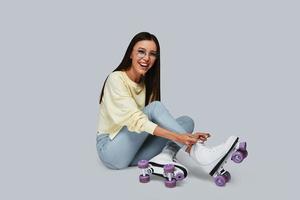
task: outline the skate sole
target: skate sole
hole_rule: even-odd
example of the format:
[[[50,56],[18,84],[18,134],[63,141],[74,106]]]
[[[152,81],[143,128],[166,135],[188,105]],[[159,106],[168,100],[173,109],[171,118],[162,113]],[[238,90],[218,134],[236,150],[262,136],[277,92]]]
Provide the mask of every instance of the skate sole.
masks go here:
[[[226,159],[227,161],[228,156],[230,155],[237,143],[239,139],[239,137],[236,138],[236,139],[229,150],[228,151],[223,157],[211,171],[209,174],[211,175],[209,176],[213,176],[216,172],[223,164]]]
[[[164,167],[165,164],[161,164],[153,162],[149,162],[149,164],[155,167],[165,168]],[[184,174],[184,177],[187,177],[187,170],[184,168],[175,164],[174,163],[175,168],[178,168],[182,170]],[[166,177],[161,174],[155,173],[153,169],[150,170],[152,170],[152,174],[163,177],[164,178]]]

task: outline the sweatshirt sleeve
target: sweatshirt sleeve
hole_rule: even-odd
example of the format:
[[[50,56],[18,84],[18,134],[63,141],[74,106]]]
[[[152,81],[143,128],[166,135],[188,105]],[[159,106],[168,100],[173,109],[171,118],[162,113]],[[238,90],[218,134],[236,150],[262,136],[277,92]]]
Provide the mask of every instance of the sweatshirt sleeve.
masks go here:
[[[126,87],[122,79],[118,76],[114,76],[114,74],[110,74],[107,80],[104,91],[105,92],[104,99],[108,107],[107,109],[109,113],[108,114],[111,119],[113,123],[118,124],[122,126],[127,126],[128,130],[130,131],[139,133],[144,131],[153,134],[154,130],[158,125],[149,120],[147,116],[139,109],[134,99],[130,94],[129,90]]]

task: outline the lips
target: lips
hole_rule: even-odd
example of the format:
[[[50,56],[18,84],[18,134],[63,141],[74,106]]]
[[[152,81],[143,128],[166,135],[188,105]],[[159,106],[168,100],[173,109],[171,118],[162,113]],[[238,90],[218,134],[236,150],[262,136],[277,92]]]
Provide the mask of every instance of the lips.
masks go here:
[[[138,63],[143,67],[148,67],[148,64],[144,63]]]
[[[145,70],[148,69],[149,65],[144,63],[139,63],[140,67]]]

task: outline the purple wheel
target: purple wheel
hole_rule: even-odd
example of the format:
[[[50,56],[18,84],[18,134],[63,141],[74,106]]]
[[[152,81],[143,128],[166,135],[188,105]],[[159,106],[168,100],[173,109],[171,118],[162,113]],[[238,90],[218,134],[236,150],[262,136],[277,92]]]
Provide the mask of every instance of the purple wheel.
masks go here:
[[[175,169],[174,165],[172,164],[168,164],[164,165],[164,172],[167,173],[173,173]]]
[[[227,171],[221,176],[225,177],[225,179],[226,183],[230,181],[231,177],[231,174]]]
[[[241,142],[239,145],[239,150],[246,151],[247,143],[245,142]]]
[[[169,188],[172,188],[176,186],[176,180],[174,179],[170,180],[172,181],[166,180],[165,181],[165,186]]]
[[[139,168],[143,169],[148,168],[149,164],[147,160],[142,160],[138,161],[138,168]]]
[[[183,180],[185,178],[183,173],[181,172],[180,172],[176,174],[175,177],[176,180],[179,181]]]
[[[225,186],[226,182],[226,180],[224,176],[216,176],[214,179],[215,184],[218,186]]]
[[[245,157],[244,153],[243,152],[238,150],[239,151],[234,152],[232,155],[231,160],[232,160],[236,163],[241,163]]]
[[[139,177],[139,181],[142,183],[148,183],[150,181],[150,177],[147,173],[146,176],[140,175]]]

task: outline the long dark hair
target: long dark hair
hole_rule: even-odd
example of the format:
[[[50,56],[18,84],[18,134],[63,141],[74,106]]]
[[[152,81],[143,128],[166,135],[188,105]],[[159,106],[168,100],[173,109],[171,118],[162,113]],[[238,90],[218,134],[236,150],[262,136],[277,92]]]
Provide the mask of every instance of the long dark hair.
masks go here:
[[[134,46],[137,42],[144,40],[151,40],[155,42],[157,49],[158,56],[155,61],[153,65],[150,69],[146,74],[144,78],[144,79],[146,90],[145,106],[149,104],[151,102],[156,100],[159,101],[161,100],[160,91],[160,46],[157,38],[153,34],[146,32],[141,32],[137,34],[136,34],[131,41],[121,62],[118,67],[114,70],[112,71],[122,71],[127,70],[131,67],[132,61],[130,57],[131,54]],[[107,77],[103,85],[100,98],[99,103],[100,104],[102,100],[105,84],[108,77]]]

